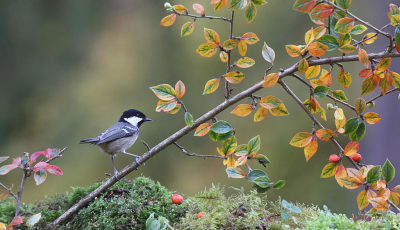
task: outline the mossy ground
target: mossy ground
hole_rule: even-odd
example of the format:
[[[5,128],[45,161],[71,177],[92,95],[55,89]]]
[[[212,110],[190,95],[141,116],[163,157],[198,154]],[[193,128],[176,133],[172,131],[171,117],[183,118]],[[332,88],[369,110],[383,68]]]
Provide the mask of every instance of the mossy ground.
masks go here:
[[[293,204],[301,209],[299,213],[289,211],[284,206],[280,200],[274,202],[268,201],[266,194],[259,194],[255,191],[246,194],[243,190],[231,188],[237,190],[236,196],[224,197],[224,189],[214,185],[209,189],[199,193],[195,196],[185,199],[183,203],[179,205],[172,203],[171,198],[173,192],[146,177],[140,177],[132,181],[122,180],[111,187],[104,193],[91,202],[64,225],[58,227],[58,229],[146,229],[146,220],[154,212],[154,218],[165,217],[175,229],[306,229],[400,229],[400,215],[388,215],[355,221],[342,214],[332,214],[328,209],[322,210],[315,206],[307,206],[299,204]],[[72,193],[63,195],[59,194],[38,202],[34,205],[23,204],[20,209],[24,221],[34,214],[41,212],[43,217],[33,228],[22,224],[18,226],[22,229],[44,229],[47,224],[53,221],[79,200],[101,185],[104,182],[99,182],[87,188],[74,188]],[[15,203],[12,197],[0,201],[0,222],[9,224],[14,216],[15,208]],[[281,214],[284,209],[289,212],[289,218],[283,219]],[[201,218],[197,218],[197,213],[206,212]]]

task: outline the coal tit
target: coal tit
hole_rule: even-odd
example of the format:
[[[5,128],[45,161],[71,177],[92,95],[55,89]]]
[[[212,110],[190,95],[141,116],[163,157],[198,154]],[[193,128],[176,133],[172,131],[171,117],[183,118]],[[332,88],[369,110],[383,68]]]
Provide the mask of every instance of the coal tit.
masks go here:
[[[126,152],[135,142],[139,134],[139,128],[142,123],[146,121],[153,121],[148,118],[140,111],[133,109],[131,109],[124,112],[123,113],[118,121],[97,137],[93,138],[85,139],[79,142],[79,144],[85,144],[87,143],[99,146],[102,151],[110,155],[114,170],[114,174],[118,180],[117,174],[118,172],[115,167],[114,162],[114,158],[117,153],[121,153],[129,155],[134,156],[137,163],[139,164],[137,160],[139,156],[132,154]]]

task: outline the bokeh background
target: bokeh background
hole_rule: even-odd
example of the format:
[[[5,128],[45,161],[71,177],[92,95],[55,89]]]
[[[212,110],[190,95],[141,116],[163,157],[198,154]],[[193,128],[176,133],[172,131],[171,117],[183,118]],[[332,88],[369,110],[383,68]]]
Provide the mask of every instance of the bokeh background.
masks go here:
[[[225,66],[216,55],[210,58],[201,57],[195,51],[200,44],[204,43],[203,28],[210,28],[218,32],[222,41],[228,38],[229,23],[215,20],[197,20],[194,32],[186,37],[180,37],[180,28],[189,18],[179,17],[173,26],[166,28],[159,25],[161,19],[167,15],[161,0],[146,1],[112,0],[29,1],[9,0],[0,2],[0,156],[12,156],[4,164],[11,163],[12,157],[22,156],[25,151],[31,153],[49,148],[69,147],[62,157],[51,162],[62,169],[64,176],[49,175],[43,185],[36,186],[32,177],[27,181],[23,196],[23,202],[34,202],[50,195],[71,191],[71,187],[92,185],[96,180],[105,178],[105,172],[112,173],[111,159],[93,146],[76,144],[82,139],[95,137],[115,122],[124,110],[134,108],[141,110],[154,121],[142,125],[139,138],[154,146],[184,126],[183,112],[173,115],[155,112],[157,99],[148,87],[164,83],[174,85],[179,79],[185,83],[187,92],[183,99],[190,112],[197,118],[223,101],[224,91],[221,87],[212,95],[202,95],[205,83],[210,79],[218,77],[225,72]],[[260,123],[253,123],[253,115],[241,119],[229,113],[234,107],[218,115],[219,120],[228,120],[236,129],[238,143],[243,144],[256,135],[261,135],[262,146],[260,151],[273,162],[264,169],[273,181],[284,179],[287,185],[282,189],[268,192],[269,199],[274,200],[280,196],[287,200],[321,206],[325,204],[334,212],[357,213],[356,195],[362,190],[349,190],[339,187],[333,178],[321,179],[320,174],[330,154],[337,154],[338,150],[332,143],[319,141],[319,149],[315,156],[306,163],[302,148],[290,147],[289,142],[296,133],[311,130],[312,124],[308,117],[294,101],[280,86],[258,91],[260,96],[275,95],[284,102],[290,113],[288,117],[276,117],[269,115]],[[294,0],[286,1],[270,0],[267,5],[259,7],[255,20],[249,24],[244,20],[244,11],[235,14],[234,36],[240,36],[246,32],[255,32],[262,41],[248,47],[247,55],[257,62],[252,68],[242,70],[246,77],[242,83],[235,86],[234,94],[251,86],[260,80],[269,64],[262,59],[261,50],[264,41],[276,51],[275,73],[280,68],[288,68],[299,59],[287,56],[284,44],[304,44],[304,33],[314,25],[306,15],[292,10]],[[235,192],[230,187],[244,187],[248,193],[252,184],[243,179],[228,179],[220,159],[205,159],[185,156],[177,147],[171,145],[126,178],[132,179],[140,175],[148,176],[167,187],[187,196],[192,196],[215,183],[225,187],[227,196]],[[400,112],[398,94],[394,93],[378,100],[374,111],[381,115],[382,119],[377,125],[367,125],[367,134],[361,142],[360,152],[367,164],[383,164],[388,157],[396,168],[400,165],[399,153],[400,145],[398,133]],[[350,10],[363,19],[380,28],[389,22],[386,15],[390,1],[354,0]],[[177,142],[188,151],[200,154],[217,154],[216,147],[222,146],[206,137],[194,137],[192,132]],[[344,68],[353,76],[353,82],[348,90],[344,90],[351,104],[360,96],[362,79],[357,74],[363,68],[360,63],[348,64]],[[192,3],[199,3],[205,6],[206,14],[229,17],[230,13],[227,9],[214,13],[209,0],[171,0],[172,5],[183,4],[192,12]],[[21,170],[14,170],[8,174],[0,177],[0,181],[8,187],[14,184],[14,193],[18,190],[21,177]],[[288,77],[286,82],[303,101],[307,98],[309,90],[297,81]],[[369,52],[379,52],[386,47],[387,38],[379,37],[375,43],[365,48]],[[133,161],[132,157],[121,155],[116,158],[116,167],[120,170]],[[141,155],[147,149],[139,141],[128,152]],[[328,128],[334,129],[333,111],[327,111],[328,122],[321,122]],[[334,68],[332,89],[343,89],[337,82],[338,69]],[[393,59],[391,70],[400,71],[399,59]],[[348,136],[337,138],[344,147],[349,140]],[[343,107],[347,118],[355,116],[350,110]],[[376,91],[363,97],[367,100],[380,93]],[[321,98],[320,102],[324,107],[330,100]],[[239,56],[236,48],[233,52],[233,58],[238,60]],[[399,184],[400,180],[396,177],[393,186]],[[252,168],[263,168],[259,165],[252,164]],[[250,99],[245,99],[241,103],[250,103]],[[341,55],[337,50],[330,55]],[[393,27],[386,30],[393,33]],[[361,35],[353,37],[361,39]]]

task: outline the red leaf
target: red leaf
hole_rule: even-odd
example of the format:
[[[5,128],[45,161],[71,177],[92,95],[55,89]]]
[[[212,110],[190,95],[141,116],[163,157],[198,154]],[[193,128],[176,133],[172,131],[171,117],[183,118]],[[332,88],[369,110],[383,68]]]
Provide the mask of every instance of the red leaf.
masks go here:
[[[359,72],[359,76],[362,77],[367,77],[371,75],[372,73],[372,69],[370,68],[366,68],[368,69],[364,69]]]
[[[57,175],[63,175],[62,171],[61,170],[58,166],[54,165],[49,165],[44,168],[49,172],[49,173]]]
[[[8,173],[10,171],[18,167],[19,166],[12,164],[8,164],[10,165],[5,165],[1,167],[0,168],[0,175],[4,175]]]
[[[22,218],[20,216],[16,216],[12,221],[7,227],[11,227],[15,225],[17,225],[23,223]]]
[[[36,152],[31,155],[30,160],[30,164],[33,164],[40,155],[44,154],[44,151],[38,151],[40,152]]]
[[[40,162],[38,163],[34,166],[32,170],[36,172],[47,167],[49,164],[44,162]]]
[[[195,3],[194,5],[193,3],[193,8],[195,12],[199,14],[204,15],[205,13],[204,7],[202,5]]]

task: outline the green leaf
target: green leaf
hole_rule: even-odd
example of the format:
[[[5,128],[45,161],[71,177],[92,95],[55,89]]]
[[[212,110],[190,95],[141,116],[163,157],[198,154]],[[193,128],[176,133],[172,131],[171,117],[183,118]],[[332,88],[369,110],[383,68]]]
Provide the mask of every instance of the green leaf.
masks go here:
[[[264,0],[251,0],[251,2],[258,6],[260,6],[268,3]]]
[[[168,84],[162,84],[160,85],[159,85],[151,87],[150,88],[155,94],[159,99],[164,100],[171,100],[175,98],[176,94],[174,88],[173,88]]]
[[[385,180],[387,184],[388,183],[392,181],[395,175],[395,169],[389,160],[387,159],[385,163],[382,168],[382,176]]]
[[[335,16],[333,16],[331,20],[331,28],[335,28],[336,25],[338,21],[338,18]],[[333,30],[335,29],[331,29],[331,32],[334,37],[338,38],[340,35],[340,34],[335,31]]]
[[[344,128],[345,130],[344,134],[346,135],[354,132],[358,129],[359,125],[358,118],[350,118],[345,124]]]
[[[350,33],[354,26],[354,20],[350,18],[346,17],[347,18],[343,18],[339,19],[335,26],[335,32],[342,34]]]
[[[262,55],[265,60],[271,63],[273,63],[275,58],[275,53],[273,49],[271,48],[264,42],[264,45],[262,49]]]
[[[336,98],[337,99],[344,101],[348,100],[343,91],[341,90],[336,90],[332,92],[332,96]]]
[[[33,227],[38,221],[39,223],[39,221],[41,217],[41,213],[41,212],[34,215],[31,216],[26,222],[27,225]]]
[[[285,184],[285,181],[284,180],[280,180],[274,184],[273,187],[273,188],[278,189],[282,188]]]
[[[326,86],[317,86],[314,90],[314,96],[320,98],[322,98],[326,96],[329,91],[329,88]]]
[[[321,38],[317,39],[317,42],[319,42],[323,44],[328,46],[327,51],[332,51],[339,47],[339,44],[338,39],[331,35],[323,35]]]
[[[395,43],[398,45],[396,46],[400,46],[400,27],[397,27],[395,30]]]
[[[253,169],[255,170],[250,171],[248,175],[248,180],[251,182],[253,182],[256,178],[261,177],[266,177],[268,178],[267,174],[263,171],[258,169]]]
[[[255,137],[250,140],[247,146],[248,154],[249,156],[253,156],[254,155],[260,150],[260,137],[259,135]]]
[[[255,155],[254,158],[257,162],[265,167],[267,166],[265,165],[270,163],[270,162],[268,158],[265,155],[261,154],[257,154],[259,155]]]
[[[256,184],[253,184],[253,187],[255,187],[258,194],[259,193],[263,193],[267,192],[270,188],[271,187],[263,188],[261,187]]]
[[[254,2],[250,2],[247,6],[245,10],[245,17],[247,22],[250,23],[255,17],[257,12],[256,7],[253,3]]]
[[[252,181],[257,185],[262,188],[266,188],[270,186],[272,184],[268,177],[264,176],[261,176],[257,178]]]
[[[187,125],[187,126],[192,127],[193,125],[193,118],[191,114],[187,112],[185,112],[184,119],[185,117],[185,121]]]
[[[233,130],[231,126],[228,122],[224,121],[221,120],[213,124],[210,128],[210,130],[216,133],[221,134],[227,133]]]
[[[378,181],[380,180],[380,172],[381,166],[376,166],[372,168],[368,171],[367,175],[366,180],[369,184],[374,184]]]
[[[358,25],[354,26],[352,30],[351,29],[350,34],[357,35],[359,35],[365,32],[368,29],[363,25]]]
[[[348,9],[351,3],[351,0],[336,0],[336,4],[340,7],[344,9]]]
[[[364,123],[360,123],[356,131],[352,133],[349,134],[351,141],[356,142],[358,142],[363,139],[364,136],[366,131],[366,125]]]
[[[317,2],[317,0],[297,0],[294,5],[293,8],[295,10],[297,10],[303,12],[307,12],[312,10],[316,4]]]
[[[234,132],[232,131],[225,133],[222,134],[216,133],[210,130],[209,135],[212,140],[215,141],[223,142],[234,135]]]
[[[229,10],[235,11],[239,10],[243,10],[246,6],[247,4],[247,0],[232,0],[229,7]]]
[[[230,138],[225,141],[224,140],[223,147],[223,153],[224,151],[225,155],[228,155],[234,153],[237,147],[237,142],[235,136],[234,136]]]
[[[227,168],[226,171],[229,177],[236,178],[241,178],[245,177],[245,175],[243,171],[239,168],[235,167],[229,167],[231,168]]]
[[[290,215],[286,210],[282,210],[281,212],[281,216],[282,220],[285,220],[289,218],[290,216]]]

